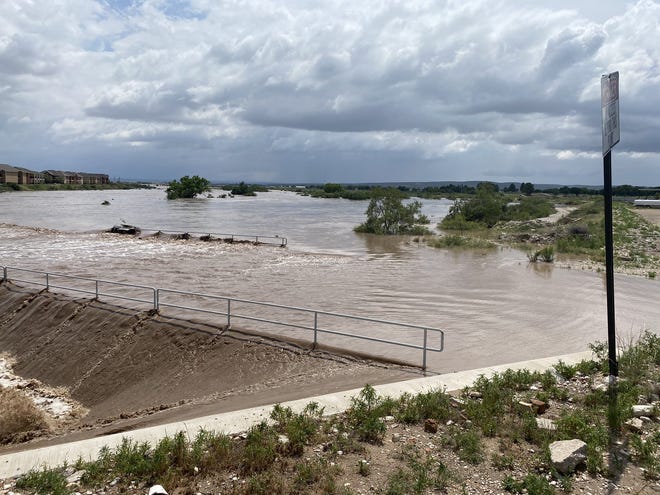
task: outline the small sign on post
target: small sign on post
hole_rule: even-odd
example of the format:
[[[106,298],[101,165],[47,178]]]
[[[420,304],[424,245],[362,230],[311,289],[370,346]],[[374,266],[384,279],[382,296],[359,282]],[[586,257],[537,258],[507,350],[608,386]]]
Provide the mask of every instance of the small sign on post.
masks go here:
[[[604,157],[610,149],[619,142],[620,136],[619,107],[619,71],[601,76],[601,100],[602,122],[602,153]]]

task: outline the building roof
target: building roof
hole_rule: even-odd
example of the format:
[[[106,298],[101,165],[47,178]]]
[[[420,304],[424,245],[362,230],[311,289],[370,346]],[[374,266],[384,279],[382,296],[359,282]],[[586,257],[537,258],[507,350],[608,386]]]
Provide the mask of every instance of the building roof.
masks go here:
[[[39,172],[31,170],[26,168],[20,167],[13,167],[15,168],[19,171],[26,172],[34,174],[40,174],[43,172]]]
[[[18,172],[18,169],[9,165],[5,164],[0,164],[0,170],[2,170],[6,172]]]

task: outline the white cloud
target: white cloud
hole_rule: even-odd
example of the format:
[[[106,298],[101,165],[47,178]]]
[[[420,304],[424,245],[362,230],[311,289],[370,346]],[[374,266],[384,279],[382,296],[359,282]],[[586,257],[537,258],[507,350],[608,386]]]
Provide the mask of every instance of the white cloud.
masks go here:
[[[256,181],[267,167],[272,178],[296,172],[312,177],[327,174],[326,162],[346,161],[332,180],[351,180],[351,175],[387,181],[381,174],[397,169],[378,165],[406,159],[406,173],[418,180],[442,180],[453,160],[467,177],[529,173],[520,160],[543,156],[548,162],[544,177],[555,174],[554,182],[575,177],[562,166],[567,161],[591,162],[600,150],[599,76],[607,71],[620,70],[622,138],[617,150],[633,163],[660,153],[660,70],[660,2],[647,0],[605,9],[595,0],[582,3],[496,0],[382,2],[375,0],[326,2],[254,0],[245,2],[194,0],[96,1],[76,0],[47,3],[10,0],[0,13],[3,30],[0,36],[0,147],[9,155],[0,159],[31,167],[21,149],[25,141],[37,142],[45,163],[57,152],[91,154],[96,146],[108,166],[125,166],[125,150],[139,145],[140,177],[150,175],[150,164],[169,160],[160,150],[181,149],[198,168],[215,172],[218,159]]]

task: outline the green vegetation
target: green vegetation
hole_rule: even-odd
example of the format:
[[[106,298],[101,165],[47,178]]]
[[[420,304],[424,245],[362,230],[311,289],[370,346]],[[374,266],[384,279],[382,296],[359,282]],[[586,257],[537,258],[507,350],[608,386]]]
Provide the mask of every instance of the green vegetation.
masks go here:
[[[298,194],[305,195],[317,198],[340,198],[352,200],[369,200],[372,195],[372,187],[368,186],[346,186],[336,183],[327,183],[322,186],[309,187],[302,190],[297,190]]]
[[[532,253],[528,253],[528,258],[530,262],[536,262],[540,260],[544,262],[551,263],[554,261],[554,250],[553,246],[544,246],[544,247]]]
[[[367,220],[355,228],[356,232],[384,235],[422,235],[430,233],[427,228],[419,224],[429,224],[428,218],[420,213],[422,204],[418,201],[414,201],[406,205],[403,204],[403,195],[399,190],[391,189],[376,189],[372,191],[371,199],[366,212]]]
[[[252,196],[256,196],[256,192],[267,192],[269,188],[259,185],[255,185],[247,184],[242,181],[238,184],[230,185],[226,185],[222,186],[222,190],[229,190],[233,195]]]
[[[206,179],[196,175],[192,177],[184,176],[179,180],[174,180],[169,183],[166,192],[168,199],[193,198],[199,194],[210,191],[210,182]]]
[[[455,248],[478,249],[493,249],[497,245],[490,240],[475,236],[450,234],[436,238],[428,243],[433,247],[440,248]]]
[[[145,487],[155,483],[165,485],[170,493],[207,492],[237,494],[304,493],[349,494],[341,477],[349,473],[368,479],[377,494],[422,494],[436,491],[466,492],[465,463],[483,468],[490,467],[505,491],[515,494],[555,494],[554,483],[570,494],[573,475],[559,475],[550,464],[548,446],[555,440],[578,438],[588,443],[586,468],[600,488],[603,476],[618,480],[619,472],[631,463],[644,469],[643,474],[651,483],[660,478],[660,425],[648,421],[641,432],[623,426],[632,415],[632,406],[640,398],[651,399],[660,380],[660,337],[647,331],[626,346],[619,355],[620,375],[615,404],[598,385],[607,379],[607,346],[601,342],[591,346],[596,358],[571,365],[560,362],[550,371],[509,370],[487,377],[483,375],[456,397],[438,389],[414,396],[406,393],[398,399],[379,396],[373,387],[365,386],[344,414],[324,418],[319,404],[311,403],[299,413],[279,405],[273,408],[269,423],[263,421],[236,438],[202,430],[192,439],[183,431],[152,446],[127,440],[114,449],[103,448],[94,462],[79,461],[69,469],[85,471],[80,486],[67,486],[65,468],[32,471],[18,480],[17,488],[26,492],[64,494],[99,489],[112,482],[118,485],[112,493],[145,491],[131,482],[138,479]],[[535,413],[526,405],[535,399],[549,403],[557,429],[542,429],[537,425]],[[612,443],[612,430],[619,440]],[[582,484],[584,474],[576,474]],[[372,475],[375,471],[383,474],[377,478]],[[391,452],[383,457],[386,447]]]
[[[495,184],[484,182],[477,185],[475,197],[457,200],[451,208],[448,215],[444,218],[439,227],[446,230],[456,230],[461,231],[491,228],[499,222],[515,220],[516,221],[524,221],[547,216],[555,212],[553,204],[546,197],[521,197],[517,202],[510,202],[506,195],[499,192]],[[531,189],[533,192],[533,186],[530,182]]]

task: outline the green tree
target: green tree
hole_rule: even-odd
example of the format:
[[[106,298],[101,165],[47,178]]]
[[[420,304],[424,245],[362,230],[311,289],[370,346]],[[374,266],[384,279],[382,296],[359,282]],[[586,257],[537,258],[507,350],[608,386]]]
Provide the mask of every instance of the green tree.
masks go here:
[[[184,176],[178,181],[174,180],[169,183],[166,192],[168,199],[193,198],[198,194],[205,192],[210,191],[210,182],[206,179],[196,175],[192,177]]]
[[[256,196],[256,194],[251,186],[242,181],[231,189],[231,193],[234,195],[252,196]]]
[[[520,187],[520,192],[526,195],[531,195],[535,190],[534,185],[530,182],[527,183],[523,182]]]
[[[373,190],[370,202],[366,212],[367,220],[355,228],[355,232],[371,233],[385,235],[397,235],[410,234],[417,235],[429,233],[427,229],[419,224],[429,224],[429,219],[420,213],[422,205],[419,201],[414,201],[404,206],[403,202],[404,196],[399,190],[390,188],[386,189],[378,188]]]
[[[468,200],[457,200],[451,208],[448,214],[441,223],[442,228],[462,230],[479,226],[492,227],[502,218],[506,209],[506,202],[495,184],[488,182],[483,182],[478,184],[475,197]]]
[[[330,194],[338,193],[342,192],[343,188],[341,184],[335,183],[326,183],[323,188],[324,192]]]
[[[513,193],[517,192],[518,189],[517,188],[515,185],[516,184],[511,183],[506,189],[505,187],[505,192]]]

